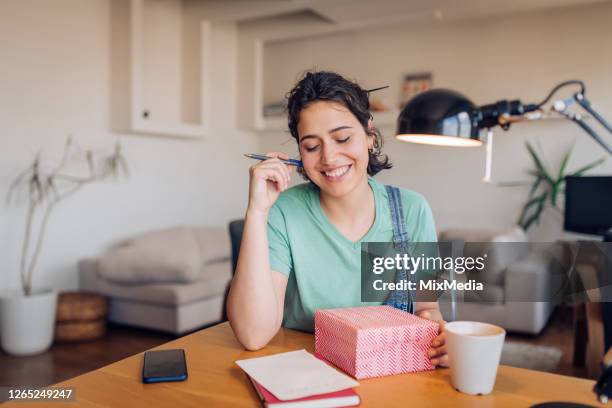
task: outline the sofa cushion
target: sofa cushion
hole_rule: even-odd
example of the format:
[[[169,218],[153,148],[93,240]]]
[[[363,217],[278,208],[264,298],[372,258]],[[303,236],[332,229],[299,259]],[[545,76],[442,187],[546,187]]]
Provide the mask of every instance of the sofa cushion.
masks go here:
[[[172,306],[181,305],[208,298],[223,295],[231,278],[231,262],[225,261],[209,264],[198,280],[190,283],[154,283],[133,285],[118,284],[99,277],[97,281],[97,292],[110,297],[138,302],[167,305]]]
[[[494,230],[471,228],[453,228],[440,231],[439,236],[439,241],[451,241],[474,242],[489,242],[501,232]]]
[[[479,257],[486,253],[487,257],[485,264],[485,268],[481,271],[471,272],[469,277],[477,280],[485,284],[504,285],[504,277],[507,267],[517,260],[521,259],[527,255],[529,251],[529,244],[525,232],[519,227],[514,227],[505,231],[500,231],[481,229],[449,229],[440,233],[440,241],[459,241],[462,243],[470,243],[463,248],[463,256],[474,257]],[[497,299],[497,294],[491,297]]]
[[[483,291],[466,291],[465,296],[463,300],[466,302],[491,303],[504,303],[505,299],[505,293],[503,285],[489,284],[483,285]]]
[[[110,250],[98,260],[98,272],[104,279],[118,283],[192,282],[198,281],[204,262],[202,247],[192,228],[178,227],[148,233],[126,241],[120,245]]]
[[[231,257],[231,248],[229,235],[226,227],[193,227],[192,231],[199,246],[204,264],[206,264],[223,260],[229,260]]]

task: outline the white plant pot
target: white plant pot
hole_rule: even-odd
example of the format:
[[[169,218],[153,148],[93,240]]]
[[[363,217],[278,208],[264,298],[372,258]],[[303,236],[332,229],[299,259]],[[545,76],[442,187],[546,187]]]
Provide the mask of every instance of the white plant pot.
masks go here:
[[[57,300],[57,292],[50,290],[37,292],[29,296],[25,296],[21,294],[5,295],[0,299],[1,344],[4,351],[10,354],[20,356],[41,353],[49,348],[53,340]]]

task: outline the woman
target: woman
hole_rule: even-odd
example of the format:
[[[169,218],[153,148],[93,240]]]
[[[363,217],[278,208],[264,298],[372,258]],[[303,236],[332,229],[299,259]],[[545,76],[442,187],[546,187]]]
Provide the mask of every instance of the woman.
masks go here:
[[[302,174],[310,182],[289,188],[291,169],[279,160],[289,158],[285,153],[273,152],[266,154],[273,158],[256,164],[250,168],[249,198],[239,258],[227,302],[228,317],[237,338],[248,350],[256,350],[265,346],[282,326],[307,331],[313,331],[313,316],[316,309],[361,306],[360,242],[390,242],[394,238],[389,199],[386,188],[369,176],[391,167],[387,157],[381,153],[382,137],[373,125],[369,111],[368,93],[355,84],[332,72],[312,72],[306,74],[288,95],[289,130],[298,144],[303,167]],[[401,188],[399,196],[405,217],[405,228],[413,242],[436,242],[435,229],[430,209],[424,198],[416,193]],[[442,322],[437,302],[415,302],[415,315]],[[447,364],[444,333],[433,340],[430,356],[434,365]]]

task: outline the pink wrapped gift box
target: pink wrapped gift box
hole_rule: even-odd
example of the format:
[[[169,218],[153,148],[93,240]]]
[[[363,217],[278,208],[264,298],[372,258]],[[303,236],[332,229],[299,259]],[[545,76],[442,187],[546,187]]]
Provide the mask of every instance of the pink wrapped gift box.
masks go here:
[[[347,373],[358,379],[429,370],[435,369],[428,355],[433,339],[438,335],[439,325],[435,322],[423,319],[411,314],[389,306],[368,306],[362,307],[317,310],[315,314],[315,349],[316,353]]]

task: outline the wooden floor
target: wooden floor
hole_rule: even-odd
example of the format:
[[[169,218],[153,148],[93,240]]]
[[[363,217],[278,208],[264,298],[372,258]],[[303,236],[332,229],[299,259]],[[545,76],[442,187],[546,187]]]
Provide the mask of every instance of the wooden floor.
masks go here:
[[[0,351],[0,386],[33,386],[40,387],[56,383],[104,366],[171,340],[176,337],[164,333],[116,325],[109,325],[106,337],[96,341],[74,344],[54,344],[47,352],[33,356],[21,357],[10,356]]]
[[[562,354],[561,360],[557,368],[554,372],[558,374],[586,378],[586,371],[585,367],[574,367],[573,363],[574,345],[574,329],[573,316],[574,312],[573,308],[566,306],[558,306],[553,313],[550,320],[547,325],[539,335],[535,336],[512,334],[507,334],[507,340],[535,345],[555,347],[561,350]]]
[[[163,333],[121,326],[111,325],[106,336],[101,340],[78,344],[54,344],[49,351],[35,356],[25,357],[13,357],[0,352],[0,386],[46,386],[90,371],[171,340],[176,337]],[[507,338],[514,341],[557,347],[562,351],[563,356],[556,373],[574,376],[584,376],[584,369],[573,367],[572,363],[573,349],[573,338],[572,313],[571,309],[558,309],[553,314],[549,323],[542,333],[536,337],[510,334]]]

